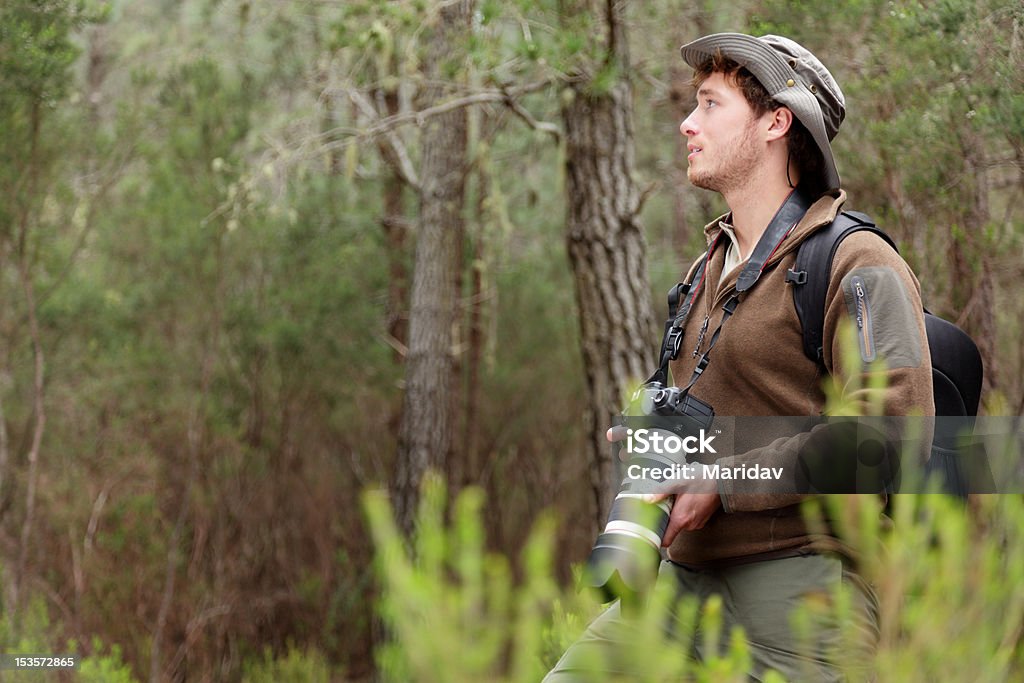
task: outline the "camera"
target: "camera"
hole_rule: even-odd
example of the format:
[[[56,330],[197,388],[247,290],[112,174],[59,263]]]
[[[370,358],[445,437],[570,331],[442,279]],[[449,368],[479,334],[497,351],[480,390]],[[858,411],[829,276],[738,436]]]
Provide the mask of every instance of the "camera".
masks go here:
[[[685,463],[685,455],[645,450],[644,454],[634,453],[627,463],[627,474],[636,465],[656,474],[639,480],[626,475],[612,505],[604,531],[598,536],[588,560],[584,574],[585,584],[598,590],[607,602],[619,597],[625,603],[637,602],[655,580],[661,559],[661,542],[668,524],[673,498],[667,498],[655,503],[644,502],[643,495],[651,493],[650,486],[664,482],[672,471]],[[643,385],[635,392],[629,405],[623,412],[623,422],[628,427],[658,432],[683,439],[696,436],[710,429],[715,412],[710,405],[676,387],[653,381]]]

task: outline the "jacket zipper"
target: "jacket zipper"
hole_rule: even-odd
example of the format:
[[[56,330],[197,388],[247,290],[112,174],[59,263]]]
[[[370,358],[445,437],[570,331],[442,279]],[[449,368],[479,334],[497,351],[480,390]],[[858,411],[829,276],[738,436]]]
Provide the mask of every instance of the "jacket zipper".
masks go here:
[[[854,291],[855,307],[855,313],[862,358],[866,363],[875,360],[876,355],[873,343],[873,322],[871,316],[867,287],[863,279],[859,276],[855,276],[850,280]]]

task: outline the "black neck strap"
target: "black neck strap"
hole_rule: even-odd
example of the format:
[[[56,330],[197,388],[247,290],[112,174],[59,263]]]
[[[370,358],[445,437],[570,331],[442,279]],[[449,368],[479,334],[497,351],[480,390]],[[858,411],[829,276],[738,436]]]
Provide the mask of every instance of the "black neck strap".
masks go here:
[[[722,327],[735,310],[739,302],[739,294],[748,290],[756,284],[767,263],[806,212],[812,202],[796,188],[792,191],[777,211],[761,236],[737,281],[736,292],[723,306],[723,318],[712,336],[708,348],[701,357],[688,384],[683,391],[684,395],[689,390],[707,367],[710,352],[719,338]],[[703,284],[707,274],[707,265],[721,236],[721,232],[712,243],[702,259],[689,283],[676,285],[669,293],[669,317],[666,322],[664,339],[661,348],[659,367],[647,381],[668,385],[668,364],[678,357],[684,327],[693,303]]]
[[[796,225],[803,217],[811,203],[798,189],[794,189],[777,211],[760,238],[737,281],[736,291],[740,293],[747,291],[757,282],[767,262]]]

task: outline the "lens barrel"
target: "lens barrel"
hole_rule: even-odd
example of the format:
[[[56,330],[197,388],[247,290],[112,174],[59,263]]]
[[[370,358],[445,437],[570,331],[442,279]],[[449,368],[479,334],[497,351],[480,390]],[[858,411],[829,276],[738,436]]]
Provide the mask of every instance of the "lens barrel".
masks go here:
[[[668,523],[671,506],[670,498],[655,504],[644,502],[638,494],[620,493],[613,503],[604,532],[598,536],[586,565],[584,580],[587,585],[599,591],[606,602],[620,597],[624,602],[636,602],[654,581],[661,559],[660,544]]]

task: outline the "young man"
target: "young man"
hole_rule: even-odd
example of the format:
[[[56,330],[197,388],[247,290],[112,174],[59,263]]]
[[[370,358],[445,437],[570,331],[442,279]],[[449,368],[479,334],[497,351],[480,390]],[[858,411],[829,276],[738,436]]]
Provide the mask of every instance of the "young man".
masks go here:
[[[731,210],[704,228],[711,252],[687,317],[679,354],[670,369],[677,386],[696,376],[691,393],[714,408],[718,416],[816,416],[824,413],[823,369],[803,353],[802,332],[787,272],[793,267],[799,243],[834,220],[846,201],[830,145],[845,115],[845,98],[831,74],[813,54],[789,38],[724,33],[705,37],[681,47],[683,59],[695,69],[696,107],[680,126],[689,150],[688,178],[695,186],[720,193]],[[860,632],[858,662],[868,667],[878,634],[877,603],[872,590],[853,570],[837,537],[811,533],[802,516],[797,491],[750,495],[726,491],[713,479],[679,484],[663,541],[669,559],[662,566],[658,581],[675,581],[681,594],[722,596],[725,635],[734,624],[744,628],[754,662],[751,678],[760,681],[767,668],[781,672],[787,680],[845,680],[849,674],[833,657],[841,626],[834,617],[817,625],[812,639],[797,636],[790,622],[791,612],[809,597],[828,602],[839,583],[852,587],[853,605],[846,628]],[[930,365],[918,281],[902,259],[878,235],[858,231],[845,239],[836,252],[827,293],[821,365],[825,372],[843,377],[866,372],[870,362],[883,360],[885,415],[934,415]],[[545,680],[551,683],[574,680],[629,625],[613,604],[565,654]],[[735,463],[793,464],[805,439],[777,439],[733,458]],[[840,367],[839,328],[846,321],[855,319],[863,367]],[[765,261],[753,285],[743,290],[731,315],[724,305],[737,296],[737,282],[748,262]],[[795,226],[778,226],[775,215],[802,200]],[[869,405],[868,389],[857,389],[846,398],[861,406]],[[703,357],[703,372],[693,374]]]

